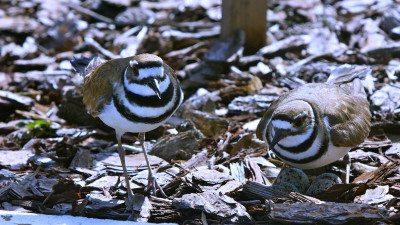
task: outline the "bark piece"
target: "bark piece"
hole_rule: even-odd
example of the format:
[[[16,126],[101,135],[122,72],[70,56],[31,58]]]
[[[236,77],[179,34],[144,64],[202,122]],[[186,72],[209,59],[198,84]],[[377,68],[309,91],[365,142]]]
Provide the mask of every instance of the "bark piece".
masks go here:
[[[210,113],[203,112],[198,110],[193,110],[189,112],[184,113],[186,114],[183,116],[190,120],[194,123],[196,128],[200,130],[206,137],[215,138],[223,134],[227,131],[229,123],[226,119],[222,118],[221,118]]]
[[[8,168],[12,170],[19,170],[27,166],[29,159],[35,154],[30,150],[22,150],[16,151],[6,150],[2,150],[4,151],[0,151],[0,165],[4,167]]]
[[[75,155],[69,167],[70,168],[79,168],[77,167],[84,168],[91,168],[93,163],[92,154],[91,156],[90,150],[86,149],[79,149]]]
[[[362,196],[357,196],[355,200],[353,200],[357,203],[374,204],[380,204],[386,202],[387,202],[393,198],[394,197],[390,194],[388,194],[389,192],[389,186],[387,185],[383,186],[378,186],[375,188],[366,190],[365,194],[361,195]]]
[[[188,131],[182,132],[177,135],[172,135],[166,136],[162,138],[153,146],[151,150],[151,154],[159,157],[165,160],[170,161],[173,159],[178,161],[179,159],[186,160],[190,158],[190,157],[198,152],[200,147],[200,141],[205,137],[197,129],[193,129]]]
[[[233,199],[227,196],[217,192],[213,191],[208,191],[198,194],[187,194],[173,200],[172,205],[176,208],[182,210],[194,210],[198,212],[205,212],[207,216],[213,218],[222,220],[229,223],[245,223],[251,222],[251,218],[244,207],[244,206],[237,202]]]
[[[273,222],[288,223],[311,224],[340,224],[355,223],[360,224],[364,222],[369,223],[380,221],[384,221],[388,219],[387,212],[383,209],[367,205],[368,204],[344,203],[338,203],[328,202],[319,204],[304,202],[306,203],[282,204],[273,204],[269,214]]]

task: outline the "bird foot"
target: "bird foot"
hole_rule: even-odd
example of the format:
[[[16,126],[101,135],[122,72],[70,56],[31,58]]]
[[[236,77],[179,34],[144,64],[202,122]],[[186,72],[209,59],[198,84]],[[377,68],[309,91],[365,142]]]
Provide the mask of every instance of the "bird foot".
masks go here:
[[[167,198],[166,194],[165,193],[161,187],[157,182],[154,176],[149,176],[148,179],[148,183],[146,188],[145,189],[146,192],[150,192],[152,195],[156,196],[158,191],[160,193],[161,197]]]
[[[125,207],[126,205],[125,213],[129,213],[128,221],[135,221],[136,217],[135,199],[133,195],[129,194],[125,200]]]
[[[141,194],[129,194],[125,202],[126,207],[125,212],[128,216],[127,220],[130,221],[134,221],[138,222],[147,221],[147,220],[150,215],[151,204],[147,197]]]
[[[133,195],[128,194],[127,198],[125,200],[126,212],[131,212],[135,210],[134,205],[135,207],[135,199]]]

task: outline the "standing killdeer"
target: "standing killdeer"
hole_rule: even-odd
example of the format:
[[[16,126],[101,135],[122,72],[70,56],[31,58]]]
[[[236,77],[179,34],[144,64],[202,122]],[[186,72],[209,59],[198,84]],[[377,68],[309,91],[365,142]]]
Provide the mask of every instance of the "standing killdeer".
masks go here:
[[[371,116],[367,99],[359,78],[369,72],[367,68],[357,69],[348,65],[344,65],[333,71],[327,82],[306,84],[285,94],[275,101],[268,109],[259,124],[257,130],[257,137],[265,141],[273,152],[284,162],[295,167],[306,169],[311,169],[325,166],[345,156],[350,149],[362,143],[369,133]],[[347,173],[346,182],[349,179]]]
[[[83,102],[90,114],[95,117],[99,117],[105,124],[115,129],[118,145],[118,151],[125,179],[126,186],[128,190],[128,202],[132,200],[133,196],[129,181],[125,160],[125,152],[122,147],[121,140],[122,135],[127,132],[139,133],[142,148],[148,169],[148,187],[155,194],[157,189],[165,196],[161,188],[157,183],[152,172],[144,144],[145,132],[151,131],[164,123],[176,110],[183,101],[183,93],[180,87],[179,83],[172,70],[160,57],[152,54],[142,54],[131,57],[115,59],[105,62],[95,58],[85,67],[82,66],[82,60],[76,60],[71,62],[78,72],[83,71],[84,76],[83,93]]]

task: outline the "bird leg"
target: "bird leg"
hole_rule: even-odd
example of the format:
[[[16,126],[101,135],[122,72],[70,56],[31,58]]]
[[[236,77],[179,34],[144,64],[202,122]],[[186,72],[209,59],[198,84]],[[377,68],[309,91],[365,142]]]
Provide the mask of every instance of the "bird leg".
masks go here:
[[[146,150],[145,143],[145,133],[139,133],[139,137],[141,144],[143,152],[146,162],[148,170],[148,180],[147,191],[151,191],[153,195],[157,195],[156,194],[158,190],[162,196],[163,197],[167,197],[160,185],[157,182],[152,171],[151,167]]]
[[[126,166],[125,157],[125,151],[122,146],[121,139],[121,135],[117,135],[118,147],[118,152],[121,163],[123,169],[123,173],[127,191],[127,195],[128,195],[125,202],[127,211],[128,210],[131,210],[133,205],[133,200],[134,200],[132,191],[130,185],[129,178]]]
[[[349,184],[350,180],[350,175],[351,163],[351,159],[349,155],[350,154],[346,154],[344,157],[344,162],[346,163],[346,167],[345,182],[347,184]]]

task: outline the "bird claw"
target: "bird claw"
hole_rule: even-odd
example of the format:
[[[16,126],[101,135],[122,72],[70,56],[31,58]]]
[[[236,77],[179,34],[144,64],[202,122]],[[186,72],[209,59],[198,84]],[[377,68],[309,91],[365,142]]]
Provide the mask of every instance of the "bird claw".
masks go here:
[[[135,221],[136,217],[135,213],[136,211],[134,205],[135,205],[134,203],[135,201],[133,195],[128,194],[128,196],[125,200],[125,204],[126,208],[125,209],[125,213],[129,213],[129,215],[127,219],[129,221]]]
[[[129,195],[128,193],[128,197],[125,200],[125,204],[126,208],[125,212],[133,212],[134,210],[134,199],[133,195]]]
[[[162,197],[167,198],[167,197],[160,185],[157,182],[154,176],[149,176],[148,179],[148,183],[146,188],[145,189],[146,192],[151,192],[152,195],[156,196],[158,191]]]

